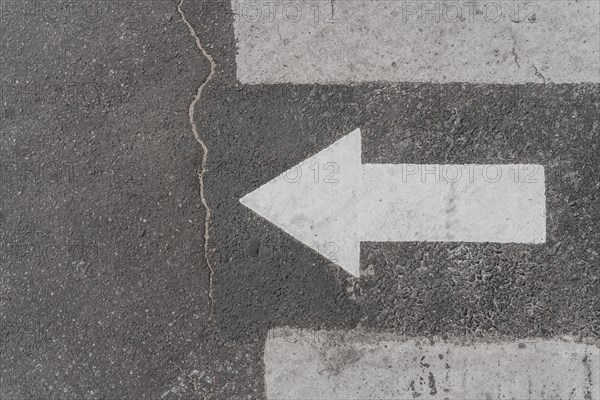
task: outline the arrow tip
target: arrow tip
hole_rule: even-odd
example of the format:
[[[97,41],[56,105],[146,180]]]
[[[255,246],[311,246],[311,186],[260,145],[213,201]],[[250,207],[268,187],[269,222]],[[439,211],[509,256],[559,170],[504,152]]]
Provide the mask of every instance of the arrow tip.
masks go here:
[[[361,129],[356,129],[320,152],[303,161],[282,174],[241,198],[240,203],[277,226],[304,244],[335,263],[354,276],[360,277],[360,242],[358,228],[358,203],[362,179],[361,166]]]

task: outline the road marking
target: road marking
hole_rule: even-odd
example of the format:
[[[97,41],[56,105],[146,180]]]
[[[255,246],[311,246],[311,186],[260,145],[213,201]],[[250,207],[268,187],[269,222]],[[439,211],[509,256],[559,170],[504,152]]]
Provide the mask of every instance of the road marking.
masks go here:
[[[235,14],[234,30],[237,41],[237,76],[240,82],[249,84],[296,83],[408,82],[539,83],[576,83],[600,81],[600,4],[597,0],[507,1],[474,0],[454,1],[439,0],[429,1],[358,1],[354,0],[313,2],[232,0],[232,7]]]
[[[277,328],[269,332],[264,353],[266,396],[268,400],[324,399],[333,400],[362,399],[454,399],[458,400],[513,399],[545,399],[600,400],[600,350],[597,346],[560,339],[547,340],[537,339],[493,342],[475,341],[471,342],[461,339],[431,341],[427,338],[408,339],[388,334],[331,332]]]
[[[518,243],[544,243],[546,239],[545,178],[543,166],[527,164],[483,165],[465,165],[361,164],[361,132],[357,129],[315,155],[305,160],[242,198],[241,203],[355,276],[360,276],[360,241],[388,242],[393,241],[479,242]]]

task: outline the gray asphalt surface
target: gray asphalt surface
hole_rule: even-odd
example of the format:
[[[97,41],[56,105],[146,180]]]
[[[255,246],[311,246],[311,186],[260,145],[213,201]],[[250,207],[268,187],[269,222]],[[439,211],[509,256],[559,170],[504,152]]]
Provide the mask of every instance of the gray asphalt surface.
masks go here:
[[[243,86],[235,78],[235,46],[229,2],[184,2],[183,11],[218,67],[196,106],[196,125],[209,150],[204,181],[211,213],[209,252],[203,251],[205,211],[200,200],[198,170],[203,153],[189,125],[188,107],[200,83],[209,75],[209,62],[199,52],[173,1],[2,2],[0,61],[2,67],[0,220],[2,252],[0,272],[0,399],[264,399],[262,352],[268,329],[277,326],[342,329],[357,327],[413,335],[458,335],[528,337],[574,336],[600,339],[600,163],[600,98],[598,84],[567,85],[367,84],[348,86],[293,85]],[[357,280],[240,205],[239,198],[359,126],[363,133],[363,163],[541,163],[546,169],[548,242],[544,245],[369,243],[362,246],[363,279]]]

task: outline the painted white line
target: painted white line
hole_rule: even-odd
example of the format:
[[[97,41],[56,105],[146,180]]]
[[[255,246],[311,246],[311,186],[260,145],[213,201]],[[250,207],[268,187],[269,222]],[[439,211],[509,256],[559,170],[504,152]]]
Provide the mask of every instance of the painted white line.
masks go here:
[[[231,0],[235,16],[234,29],[237,42],[237,76],[240,82],[250,84],[289,83],[308,84],[313,83],[392,82],[557,83],[600,82],[600,2],[596,0],[466,0],[462,1],[378,0],[311,1]]]
[[[360,241],[415,241],[529,243],[544,243],[546,239],[545,176],[543,166],[527,164],[483,165],[465,165],[361,164],[361,132],[357,129],[315,155],[305,160],[242,198],[241,203],[354,275],[359,277],[360,265]]]
[[[266,395],[268,400],[288,400],[325,399],[329,400],[368,399],[445,399],[462,400],[523,399],[548,400],[554,399],[573,400],[600,400],[600,349],[595,345],[559,339],[551,340],[533,339],[514,341],[486,342],[469,342],[462,339],[432,342],[428,338],[406,339],[384,334],[375,334],[275,329],[269,333],[264,352]]]

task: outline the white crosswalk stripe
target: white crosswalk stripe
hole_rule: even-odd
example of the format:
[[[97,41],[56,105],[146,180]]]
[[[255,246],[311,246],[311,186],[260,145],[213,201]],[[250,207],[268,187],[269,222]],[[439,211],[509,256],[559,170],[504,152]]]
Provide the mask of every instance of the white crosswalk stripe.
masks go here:
[[[575,342],[567,339],[490,341],[465,339],[433,340],[426,338],[404,338],[387,334],[350,333],[288,329],[275,329],[270,332],[265,349],[265,370],[267,398],[273,400],[326,399],[331,400],[366,399],[454,399],[458,400],[507,399],[545,399],[596,400],[600,398],[600,349],[595,345]]]
[[[234,27],[239,50],[236,57],[238,79],[244,83],[336,83],[365,82],[412,82],[535,83],[566,83],[599,82],[600,54],[600,37],[597,29],[600,16],[600,4],[597,0],[501,1],[383,1],[355,0],[328,2],[304,2],[242,1],[232,0],[232,6],[236,16]]]

